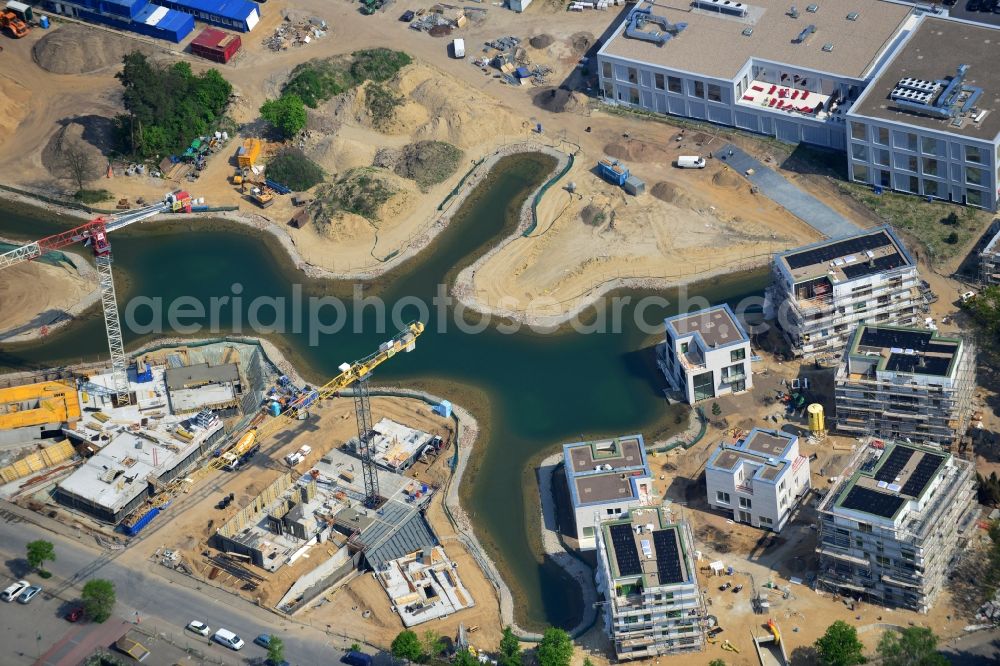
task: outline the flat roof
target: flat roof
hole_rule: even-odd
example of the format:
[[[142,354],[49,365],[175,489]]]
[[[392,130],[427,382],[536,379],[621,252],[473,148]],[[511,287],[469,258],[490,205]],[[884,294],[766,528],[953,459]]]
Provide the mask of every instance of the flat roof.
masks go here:
[[[950,377],[962,347],[962,339],[941,337],[933,330],[904,327],[861,325],[855,330],[849,352],[844,361],[850,374],[854,360],[862,361],[877,356],[879,360],[876,366],[877,370],[938,377]]]
[[[373,448],[375,461],[395,471],[403,466],[424,449],[433,440],[433,435],[404,425],[387,418],[383,418],[372,427],[375,434],[368,444]]]
[[[745,462],[757,467],[753,477],[771,482],[777,481],[794,461],[789,458],[788,454],[797,437],[780,431],[754,428],[747,436],[733,444],[724,442],[719,445],[708,461],[708,466],[725,471],[733,471],[739,465]]]
[[[997,28],[979,24],[927,16],[869,87],[848,114],[893,121],[978,139],[994,141],[1000,131],[1000,70],[996,65],[1000,58],[1000,32]],[[979,112],[986,111],[986,115],[977,123],[972,121],[973,114],[968,114],[959,127],[953,126],[951,118],[940,118],[899,107],[889,97],[902,79],[910,78],[933,82],[951,80],[960,65],[969,65],[964,81],[968,85],[980,88],[984,91],[974,106]]]
[[[563,450],[567,481],[570,488],[573,504],[577,507],[586,505],[640,499],[644,493],[637,482],[652,477],[646,456],[642,436],[637,434],[614,439],[565,444]]]
[[[863,460],[848,481],[848,490],[837,499],[837,507],[870,514],[882,518],[893,519],[909,501],[920,499],[935,478],[947,464],[951,454],[943,451],[904,442],[888,442],[883,444],[883,448],[872,447],[871,455]]]
[[[790,6],[787,0],[751,0],[742,2],[748,9],[746,18],[730,17],[719,13],[696,8],[693,3],[676,0],[658,0],[651,12],[673,23],[687,23],[686,29],[662,45],[628,37],[623,33],[629,22],[627,18],[601,50],[606,54],[715,78],[732,79],[751,58],[857,79],[864,78],[902,27],[912,10],[910,6],[881,1],[859,3],[855,0],[816,0],[799,6],[799,18],[788,16]],[[802,44],[793,41],[810,24],[817,28]],[[833,43],[833,52],[826,52],[821,49],[827,43]],[[815,13],[805,11],[811,3],[819,8]],[[751,26],[754,31],[748,37],[741,33]],[[858,13],[857,20],[848,20],[847,15]],[[650,6],[641,2],[636,8]]]
[[[626,519],[603,522],[602,527],[612,578],[616,583],[628,583],[641,578],[644,588],[651,588],[689,582],[694,576],[686,565],[685,550],[688,545],[684,543],[678,525],[667,523],[657,509],[638,509],[631,511]]]
[[[693,335],[700,337],[705,347],[709,350],[739,342],[749,341],[748,336],[728,305],[724,304],[714,306],[692,313],[683,313],[666,319],[666,325],[674,331],[674,338],[678,338]]]
[[[170,367],[166,369],[165,378],[167,389],[171,391],[199,387],[208,384],[217,384],[239,381],[239,370],[237,364],[233,363],[211,366],[207,362],[179,367]]]
[[[777,259],[796,283],[821,277],[830,276],[838,281],[848,281],[900,267],[914,265],[913,261],[899,239],[886,227],[853,235],[812,244],[782,253]]]
[[[4,430],[45,424],[77,421],[82,416],[76,388],[72,382],[58,381],[43,382],[0,389],[0,430]]]

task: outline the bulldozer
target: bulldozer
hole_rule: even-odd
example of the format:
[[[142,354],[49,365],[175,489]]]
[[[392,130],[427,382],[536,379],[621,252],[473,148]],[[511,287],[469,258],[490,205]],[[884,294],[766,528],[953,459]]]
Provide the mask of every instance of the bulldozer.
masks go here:
[[[15,38],[21,38],[28,34],[29,29],[27,24],[13,12],[9,11],[0,12],[0,29],[5,29]]]

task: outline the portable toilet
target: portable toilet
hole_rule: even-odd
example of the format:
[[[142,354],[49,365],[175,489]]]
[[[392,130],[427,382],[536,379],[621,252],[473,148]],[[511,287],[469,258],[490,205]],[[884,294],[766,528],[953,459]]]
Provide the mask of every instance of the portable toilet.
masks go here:
[[[452,414],[452,405],[450,401],[444,400],[437,405],[432,408],[433,412],[441,416],[446,418],[450,418]]]

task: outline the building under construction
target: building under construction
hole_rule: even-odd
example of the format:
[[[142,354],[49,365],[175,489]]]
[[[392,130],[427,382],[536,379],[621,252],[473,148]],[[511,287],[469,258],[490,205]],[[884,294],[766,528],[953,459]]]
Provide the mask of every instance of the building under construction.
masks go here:
[[[71,382],[55,381],[42,382],[0,389],[0,444],[15,444],[49,438],[62,438],[61,430],[66,427],[73,428],[82,415],[75,387]]]
[[[940,337],[935,330],[863,325],[857,328],[838,370],[835,381],[836,429],[855,436],[868,434],[888,439],[902,439],[948,447],[958,445],[969,424],[975,381],[975,353],[971,342],[960,338]]]
[[[994,222],[990,229],[991,237],[984,249],[980,252],[979,259],[979,265],[980,281],[985,285],[993,285],[1000,284],[1000,222]]]
[[[773,280],[767,294],[767,314],[774,317],[796,356],[840,355],[856,326],[863,322],[874,324],[909,325],[916,323],[918,314],[919,282],[916,264],[896,235],[886,227],[835,240],[825,241],[783,253],[776,257],[772,269]]]
[[[977,513],[973,464],[934,447],[872,439],[860,447],[834,487],[821,502],[817,551],[819,558],[818,586],[823,589],[890,607],[900,607],[926,613],[953,569],[953,560],[973,529]]]

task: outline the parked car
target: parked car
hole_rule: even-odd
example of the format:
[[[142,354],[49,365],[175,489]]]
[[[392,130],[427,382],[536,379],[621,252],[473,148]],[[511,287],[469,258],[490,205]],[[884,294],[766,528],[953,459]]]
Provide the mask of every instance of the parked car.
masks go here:
[[[406,10],[401,16],[399,20],[408,23],[412,21],[415,17],[415,12],[411,10]]]
[[[81,607],[75,607],[66,613],[65,619],[70,622],[73,623],[77,622],[82,619],[85,610]]]
[[[30,583],[24,580],[20,580],[6,588],[0,595],[0,599],[8,603],[14,601],[26,588],[30,587]]]
[[[966,5],[965,9],[969,12],[976,12],[980,10],[981,4],[981,0],[969,0]]]
[[[206,637],[211,633],[210,627],[204,622],[197,620],[193,620],[185,627],[189,630],[199,635]]]
[[[256,644],[266,649],[270,647],[271,636],[267,634],[260,634],[252,641]]]
[[[967,291],[961,295],[961,300],[962,304],[967,302],[976,296],[975,292],[971,291]]]
[[[357,651],[349,651],[342,657],[340,661],[351,666],[372,666],[373,660],[371,656]]]
[[[27,604],[43,590],[40,586],[30,586],[23,590],[17,598],[18,603]]]
[[[243,648],[245,643],[240,637],[233,632],[223,628],[219,628],[213,636],[213,640],[220,644],[237,651]]]

